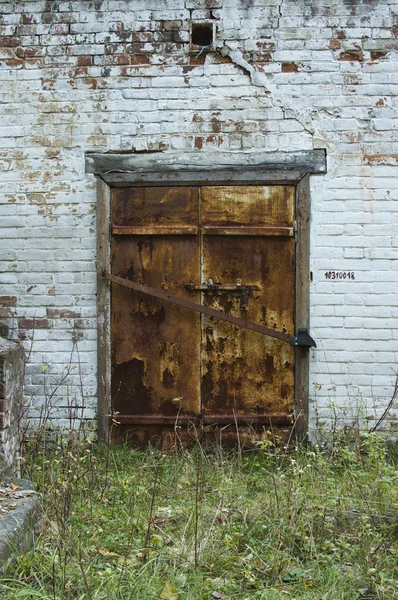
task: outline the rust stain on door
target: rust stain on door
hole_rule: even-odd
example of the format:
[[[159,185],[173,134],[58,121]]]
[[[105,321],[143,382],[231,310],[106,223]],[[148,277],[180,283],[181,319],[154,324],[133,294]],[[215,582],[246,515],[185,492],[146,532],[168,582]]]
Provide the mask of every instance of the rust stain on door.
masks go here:
[[[218,235],[203,236],[203,279],[222,284],[239,281],[244,285],[257,285],[259,291],[255,291],[248,300],[245,312],[247,320],[294,335],[294,239],[289,236],[283,237],[267,235],[267,226],[284,225],[293,227],[294,217],[294,187],[208,187],[202,189],[202,225],[207,226],[245,226],[250,225],[263,226],[263,236],[222,234],[222,227]],[[291,413],[293,408],[294,386],[294,348],[287,344],[204,315],[202,319],[202,353],[203,369],[202,392],[202,409],[204,414],[238,414],[264,415],[275,412]],[[218,294],[204,294],[203,301],[209,306],[237,316],[242,316],[242,304],[238,295],[233,292]]]
[[[112,226],[111,260],[113,274],[197,302],[237,317],[293,335],[295,284],[294,206],[295,188],[291,186],[218,186],[210,187],[113,189],[111,202]],[[246,423],[263,416],[262,424],[267,422],[267,415],[276,415],[287,423],[293,410],[294,388],[294,348],[288,344],[222,321],[112,284],[112,409],[120,414],[120,421],[133,428],[141,428],[141,440],[151,438],[150,431],[170,429],[178,420],[193,423],[199,428],[202,423],[226,423],[237,418]],[[211,283],[223,285],[225,289],[217,290]]]
[[[124,415],[176,415],[182,406],[182,414],[198,415],[200,409],[199,387],[200,345],[199,316],[191,314],[180,307],[164,303],[135,292],[112,284],[112,398],[113,410]],[[197,278],[200,266],[200,252],[198,236],[192,235],[156,235],[156,225],[166,225],[174,226],[192,221],[197,222],[199,209],[199,191],[193,188],[166,189],[162,188],[142,189],[115,189],[112,200],[112,223],[118,226],[146,226],[151,231],[151,235],[113,235],[112,240],[111,257],[113,273],[140,283],[163,289],[189,298],[190,294],[183,287],[186,277]],[[172,401],[182,397],[182,405]]]

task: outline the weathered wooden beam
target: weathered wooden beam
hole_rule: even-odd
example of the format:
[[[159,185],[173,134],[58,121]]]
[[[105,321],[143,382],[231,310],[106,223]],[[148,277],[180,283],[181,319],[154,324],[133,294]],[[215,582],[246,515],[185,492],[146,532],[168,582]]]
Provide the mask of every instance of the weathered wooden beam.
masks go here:
[[[218,171],[213,171],[205,167],[203,171],[176,171],[170,172],[166,171],[148,172],[111,172],[96,175],[111,187],[126,187],[171,186],[176,187],[216,185],[222,186],[233,185],[263,185],[265,180],[267,185],[273,185],[296,184],[307,174],[307,170],[273,170],[244,168],[243,170],[234,169]]]
[[[111,312],[109,285],[103,280],[102,274],[104,270],[110,270],[109,222],[110,218],[110,188],[99,178],[97,184],[97,301],[98,321],[97,319],[98,335],[98,426],[100,440],[106,442],[109,438],[109,416],[111,408],[111,361],[110,346]]]
[[[296,288],[295,311],[295,322],[296,330],[301,328],[309,330],[310,324],[309,314],[310,300],[310,178],[307,174],[296,188],[296,218],[298,243],[296,249]],[[295,429],[296,436],[300,440],[305,440],[307,435],[309,406],[309,348],[304,346],[297,346],[295,352],[295,414],[296,418]]]
[[[291,172],[302,173],[321,174],[326,172],[326,154],[324,149],[285,153],[281,152],[227,152],[211,153],[193,152],[175,153],[171,152],[153,153],[131,153],[127,154],[113,153],[100,154],[96,153],[86,153],[86,172],[98,175],[108,183],[140,181],[147,184],[154,181],[157,176],[168,181],[195,181],[199,183],[224,181],[228,183],[232,181],[252,181],[248,174],[253,174],[255,181],[264,180],[264,171],[267,171],[266,181],[270,181],[269,172],[275,172],[279,174],[274,179],[280,181],[281,174],[286,174],[282,181],[291,180]]]

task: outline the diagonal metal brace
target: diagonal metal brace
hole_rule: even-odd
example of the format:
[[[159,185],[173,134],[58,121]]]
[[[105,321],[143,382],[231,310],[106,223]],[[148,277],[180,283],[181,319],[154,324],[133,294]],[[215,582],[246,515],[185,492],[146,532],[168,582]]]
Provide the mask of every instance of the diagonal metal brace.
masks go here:
[[[251,330],[296,346],[312,346],[317,347],[314,341],[309,335],[307,330],[299,330],[297,336],[293,337],[286,333],[274,330],[242,318],[232,316],[228,314],[190,301],[184,298],[179,297],[162,290],[134,282],[107,272],[103,272],[103,278],[106,280],[116,284],[139,292],[183,307],[210,316],[223,320],[246,329]],[[309,339],[312,343],[307,343]]]

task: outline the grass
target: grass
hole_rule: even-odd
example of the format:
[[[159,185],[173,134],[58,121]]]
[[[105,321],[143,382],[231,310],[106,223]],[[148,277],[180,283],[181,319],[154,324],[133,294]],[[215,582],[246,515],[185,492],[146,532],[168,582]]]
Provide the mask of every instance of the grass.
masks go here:
[[[33,549],[24,555],[18,555],[1,582],[1,599],[96,600],[162,599],[175,600],[251,599],[361,600],[398,598],[398,456],[374,435],[367,436],[353,446],[338,442],[329,453],[317,447],[298,447],[288,451],[283,450],[227,453],[218,448],[206,454],[201,447],[167,454],[156,450],[138,451],[126,446],[108,447],[78,440],[72,434],[47,447],[31,442],[26,451],[24,475],[33,479],[43,494],[44,516],[41,532]]]

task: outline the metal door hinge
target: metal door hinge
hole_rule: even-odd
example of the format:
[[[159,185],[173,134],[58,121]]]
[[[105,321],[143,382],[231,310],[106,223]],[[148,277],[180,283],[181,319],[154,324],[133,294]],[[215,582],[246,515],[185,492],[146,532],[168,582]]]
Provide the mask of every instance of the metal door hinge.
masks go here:
[[[292,345],[297,346],[304,346],[317,348],[316,343],[313,338],[309,334],[307,329],[299,329],[297,333],[292,339],[291,341]]]

